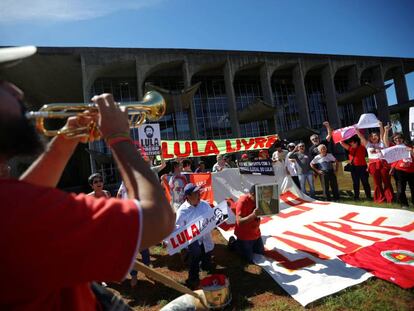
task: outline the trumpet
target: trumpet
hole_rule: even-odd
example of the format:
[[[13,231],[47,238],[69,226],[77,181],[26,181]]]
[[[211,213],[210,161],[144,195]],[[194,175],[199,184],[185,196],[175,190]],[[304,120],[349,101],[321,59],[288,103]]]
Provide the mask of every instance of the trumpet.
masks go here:
[[[63,104],[58,103],[56,104],[48,104],[41,107],[39,111],[26,113],[26,118],[35,120],[37,130],[46,136],[53,137],[51,136],[62,135],[68,138],[89,137],[92,135],[95,139],[100,137],[99,132],[96,122],[92,122],[87,126],[74,129],[64,127],[57,130],[51,130],[46,128],[45,123],[45,119],[62,119],[74,116],[95,116],[99,113],[97,105],[93,103],[69,103]],[[149,91],[144,96],[142,101],[117,103],[118,105],[126,108],[128,112],[130,128],[135,128],[141,125],[147,121],[157,121],[165,114],[166,108],[166,103],[161,94],[155,91]]]

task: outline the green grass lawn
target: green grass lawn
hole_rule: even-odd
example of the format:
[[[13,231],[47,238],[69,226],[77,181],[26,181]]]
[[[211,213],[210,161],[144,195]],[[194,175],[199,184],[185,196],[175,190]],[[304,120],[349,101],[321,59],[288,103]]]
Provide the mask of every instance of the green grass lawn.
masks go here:
[[[215,244],[214,257],[217,264],[217,273],[222,273],[228,276],[230,280],[233,299],[231,305],[225,310],[313,310],[317,311],[340,310],[392,310],[405,311],[414,310],[414,289],[403,289],[398,286],[374,277],[358,285],[350,287],[335,294],[321,299],[308,305],[305,309],[289,295],[259,266],[247,264],[236,254],[227,249],[227,242],[218,231],[214,229],[213,236]],[[182,294],[159,283],[154,282],[146,278],[143,274],[139,273],[137,287],[132,290],[129,286],[129,281],[127,280],[120,284],[109,284],[110,288],[122,296],[134,310],[157,310]],[[164,248],[157,246],[150,248],[152,263],[155,269],[179,282],[184,283],[187,276],[187,270],[179,255],[169,256]],[[345,203],[368,206],[375,206],[374,202],[359,201],[355,202],[345,197],[341,201]],[[385,204],[380,207],[397,208],[399,204]],[[200,277],[204,277],[206,273],[202,272]]]

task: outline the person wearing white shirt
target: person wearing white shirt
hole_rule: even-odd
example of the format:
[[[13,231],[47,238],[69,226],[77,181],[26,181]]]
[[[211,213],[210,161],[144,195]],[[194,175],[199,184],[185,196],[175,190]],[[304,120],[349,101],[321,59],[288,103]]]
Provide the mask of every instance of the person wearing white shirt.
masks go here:
[[[331,154],[327,152],[327,147],[321,143],[318,147],[319,154],[310,162],[310,166],[322,177],[323,192],[326,200],[330,201],[331,197],[329,187],[330,185],[333,195],[333,200],[335,201],[339,200],[339,192],[336,174],[338,168],[338,164],[336,158]]]
[[[294,143],[289,143],[287,147],[288,147],[288,152],[286,156],[285,163],[286,169],[288,173],[292,178],[292,179],[298,188],[300,189],[300,183],[298,175],[298,165],[296,161],[296,160],[290,158],[291,156],[294,152],[296,147]]]
[[[211,255],[214,247],[214,243],[212,239],[211,233],[207,233],[202,237],[188,246],[187,260],[189,265],[189,273],[186,285],[193,289],[197,288],[199,283],[199,277],[200,263],[203,270],[210,271],[214,268],[211,261]],[[178,228],[186,226],[192,221],[201,215],[202,215],[211,211],[211,207],[207,202],[200,199],[200,188],[192,183],[188,183],[184,188],[184,193],[186,200],[177,211],[176,222],[176,227]]]

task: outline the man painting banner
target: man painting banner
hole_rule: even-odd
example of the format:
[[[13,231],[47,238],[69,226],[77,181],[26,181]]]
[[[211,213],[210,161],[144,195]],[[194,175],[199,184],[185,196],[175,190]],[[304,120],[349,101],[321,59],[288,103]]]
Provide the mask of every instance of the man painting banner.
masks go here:
[[[150,156],[157,155],[161,154],[161,141],[159,124],[157,123],[153,123],[151,124],[147,124],[142,126],[138,128],[139,142],[143,149],[144,148],[146,154]]]
[[[226,221],[230,221],[235,219],[233,212],[229,209],[226,201],[223,201],[208,212],[196,218],[191,222],[186,225],[185,227],[181,227],[174,231],[165,241],[169,255],[172,255],[180,251],[187,246],[201,238],[204,235],[212,231],[212,230]]]

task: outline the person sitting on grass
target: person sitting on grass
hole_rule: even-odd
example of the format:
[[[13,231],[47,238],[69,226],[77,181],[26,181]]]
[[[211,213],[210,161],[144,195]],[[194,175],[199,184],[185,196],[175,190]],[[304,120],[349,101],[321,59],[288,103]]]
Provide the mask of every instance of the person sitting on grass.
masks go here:
[[[321,143],[318,147],[319,154],[310,162],[310,166],[320,175],[322,179],[323,191],[324,196],[328,202],[331,198],[329,187],[330,185],[333,195],[334,202],[335,201],[339,200],[339,194],[338,185],[337,181],[336,174],[338,168],[338,164],[336,159],[331,153],[327,153],[327,147]]]
[[[236,224],[234,232],[237,238],[235,245],[236,249],[238,249],[241,254],[249,263],[253,263],[253,257],[254,253],[260,254],[264,254],[264,245],[261,237],[260,224],[260,220],[258,208],[256,208],[256,195],[255,184],[250,189],[249,193],[241,196],[236,203],[235,210],[236,208]]]

